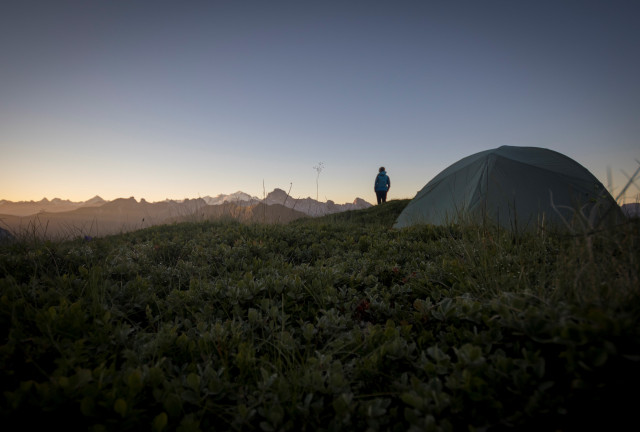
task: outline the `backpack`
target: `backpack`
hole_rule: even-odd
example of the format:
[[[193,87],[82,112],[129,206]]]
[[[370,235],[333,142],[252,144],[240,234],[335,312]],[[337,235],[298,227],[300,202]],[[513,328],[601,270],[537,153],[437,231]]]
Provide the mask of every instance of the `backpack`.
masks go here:
[[[375,190],[378,190],[383,191],[387,190],[387,175],[385,174],[379,173],[376,178],[375,186]]]

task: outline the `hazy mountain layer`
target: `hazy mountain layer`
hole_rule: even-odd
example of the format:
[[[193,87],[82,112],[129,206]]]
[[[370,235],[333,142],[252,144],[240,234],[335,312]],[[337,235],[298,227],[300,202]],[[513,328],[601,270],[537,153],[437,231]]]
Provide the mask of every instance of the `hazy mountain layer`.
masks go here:
[[[240,191],[230,194],[221,194],[215,197],[206,196],[200,199],[207,205],[221,205],[225,203],[231,203],[241,206],[252,206],[262,202],[269,205],[278,204],[291,208],[311,216],[319,216],[349,210],[368,208],[371,204],[360,198],[356,198],[353,203],[337,204],[330,200],[326,202],[320,202],[310,198],[299,199],[291,197],[283,190],[276,188],[266,196],[264,200]],[[74,202],[57,198],[50,200],[44,198],[39,201],[24,201],[14,202],[6,200],[0,200],[0,215],[29,216],[41,213],[56,213],[67,212],[86,207],[97,207],[110,203],[98,196],[83,202]],[[168,203],[179,204],[195,200],[167,200],[151,204],[159,204]],[[120,198],[110,202],[118,202],[124,199]],[[149,203],[141,198],[140,203]],[[134,197],[127,200],[134,200]]]
[[[0,226],[17,237],[28,236],[51,238],[72,238],[80,236],[101,236],[126,232],[160,224],[190,221],[210,220],[230,218],[243,222],[264,223],[286,223],[299,218],[311,216],[320,216],[343,211],[367,208],[370,204],[358,198],[351,204],[338,205],[331,201],[324,203],[308,198],[300,200],[289,197],[283,190],[276,189],[262,200],[239,191],[233,194],[178,201],[167,200],[151,203],[144,200],[137,201],[133,198],[121,198],[108,202],[97,196],[85,202],[74,202],[59,199],[23,202],[0,201]]]
[[[0,200],[0,214],[20,216],[28,216],[43,212],[55,213],[60,212],[68,212],[83,207],[100,206],[108,202],[96,195],[95,197],[83,202],[73,202],[69,200],[64,200],[57,198],[50,200],[44,198],[39,201],[23,201],[15,202],[4,200]]]

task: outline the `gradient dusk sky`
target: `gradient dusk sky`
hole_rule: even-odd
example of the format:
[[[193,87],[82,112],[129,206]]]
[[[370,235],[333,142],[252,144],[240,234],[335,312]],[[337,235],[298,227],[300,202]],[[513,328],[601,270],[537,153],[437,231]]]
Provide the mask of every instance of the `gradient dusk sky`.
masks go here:
[[[389,199],[410,198],[445,167],[470,154],[504,145],[544,147],[563,153],[585,166],[606,186],[610,169],[615,195],[639,166],[640,154],[640,0],[375,1],[125,1],[3,0],[0,6],[0,198],[15,201],[59,198],[82,201],[98,195],[107,200],[132,196],[154,201],[233,193],[240,190],[256,196],[280,187],[296,198],[310,197],[344,203],[359,197],[374,203],[373,182],[380,165],[386,166],[392,183]],[[626,201],[635,201],[640,189],[632,185]]]

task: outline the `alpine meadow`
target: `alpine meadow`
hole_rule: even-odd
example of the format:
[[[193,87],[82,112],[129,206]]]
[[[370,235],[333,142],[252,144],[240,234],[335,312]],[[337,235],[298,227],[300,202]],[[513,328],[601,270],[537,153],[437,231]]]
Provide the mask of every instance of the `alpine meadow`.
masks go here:
[[[0,408],[3,423],[25,431],[58,426],[70,431],[391,431],[620,430],[635,418],[640,370],[640,221],[635,217],[613,228],[575,229],[563,233],[535,232],[515,234],[499,227],[458,224],[391,228],[408,200],[393,200],[375,207],[276,224],[211,219],[160,225],[115,235],[48,240],[32,235],[0,240],[0,380],[2,389]]]

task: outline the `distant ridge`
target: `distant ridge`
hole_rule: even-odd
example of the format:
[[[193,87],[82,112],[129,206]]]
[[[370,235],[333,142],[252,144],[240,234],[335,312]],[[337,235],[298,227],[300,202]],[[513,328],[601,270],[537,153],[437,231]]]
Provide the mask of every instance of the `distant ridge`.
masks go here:
[[[366,209],[372,205],[361,198],[357,198],[351,203],[337,204],[333,201],[320,202],[311,198],[294,198],[288,195],[284,190],[276,188],[266,196],[264,200],[241,191],[230,194],[220,194],[215,197],[207,196],[200,198],[206,205],[220,205],[226,203],[231,203],[241,206],[251,206],[263,202],[268,205],[279,204],[311,216],[321,216],[349,210]],[[87,201],[77,202],[55,198],[51,200],[44,198],[39,201],[22,201],[14,202],[0,199],[0,215],[29,216],[42,213],[58,213],[72,211],[84,207],[97,207],[112,203],[123,203],[127,202],[131,205],[137,202],[134,197],[126,198],[118,198],[111,201],[107,201],[97,195]],[[157,204],[164,203],[180,204],[194,201],[194,199],[172,200],[168,199],[155,203],[149,203],[143,197],[139,203]]]
[[[277,188],[268,194],[264,201],[267,205],[279,204],[289,208],[297,210],[310,216],[322,216],[350,210],[358,210],[367,208],[373,205],[360,198],[356,198],[353,203],[341,204],[337,204],[329,199],[327,202],[320,202],[311,198],[300,199],[291,197],[282,189]]]
[[[74,202],[59,199],[22,202],[0,201],[0,227],[13,234],[35,233],[41,237],[52,238],[74,238],[80,236],[102,236],[121,233],[161,224],[189,221],[212,220],[230,218],[243,222],[262,223],[286,223],[301,218],[323,216],[350,210],[364,209],[373,206],[359,197],[352,203],[339,205],[331,201],[319,202],[310,198],[300,199],[290,197],[282,189],[275,189],[262,200],[239,191],[233,194],[177,201],[167,200],[153,203],[141,198],[139,202],[133,197],[116,199],[107,202],[98,195],[84,202]]]
[[[20,216],[28,216],[44,212],[55,213],[71,211],[83,207],[99,206],[107,202],[97,195],[87,201],[79,202],[74,202],[57,198],[49,200],[46,197],[39,201],[22,201],[14,202],[6,200],[0,200],[0,214]]]
[[[224,195],[226,194],[220,194],[214,197],[207,196],[203,198],[208,205],[220,205],[229,202],[233,203],[237,205],[250,205],[255,204],[261,201],[258,197],[252,196],[248,194],[241,191],[239,191],[232,194]]]
[[[84,202],[84,206],[98,206],[108,202],[103,199],[99,196],[97,195],[92,198]]]

